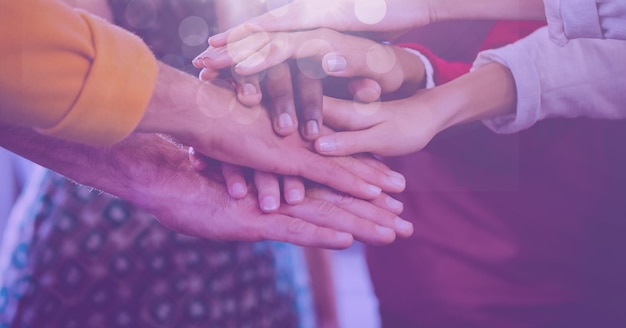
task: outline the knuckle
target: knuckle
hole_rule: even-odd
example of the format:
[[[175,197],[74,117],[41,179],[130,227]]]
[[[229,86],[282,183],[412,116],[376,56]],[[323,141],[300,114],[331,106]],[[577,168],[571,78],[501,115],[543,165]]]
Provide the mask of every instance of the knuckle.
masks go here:
[[[306,234],[306,233],[310,231],[310,224],[303,220],[298,218],[295,218],[291,219],[287,227],[287,232],[291,234],[298,235]]]

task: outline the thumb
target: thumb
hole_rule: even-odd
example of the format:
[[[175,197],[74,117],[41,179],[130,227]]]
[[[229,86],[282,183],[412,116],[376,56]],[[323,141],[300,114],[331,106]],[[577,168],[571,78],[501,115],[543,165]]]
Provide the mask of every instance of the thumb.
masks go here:
[[[369,152],[376,154],[379,153],[380,146],[385,146],[381,143],[381,139],[375,132],[376,128],[366,130],[356,131],[338,132],[318,138],[315,142],[315,148],[317,152],[323,155],[336,156],[346,156],[354,154]]]

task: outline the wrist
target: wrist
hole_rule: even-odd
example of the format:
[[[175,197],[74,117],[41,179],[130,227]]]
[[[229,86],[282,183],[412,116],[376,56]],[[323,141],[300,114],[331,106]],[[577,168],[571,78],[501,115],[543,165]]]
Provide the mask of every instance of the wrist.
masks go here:
[[[515,81],[509,69],[499,63],[493,63],[484,66],[473,72],[469,73],[441,86],[431,89],[432,93],[430,98],[432,102],[430,108],[437,109],[432,113],[439,132],[453,126],[502,115],[515,114],[517,98]]]
[[[220,114],[212,112],[223,108],[214,104],[216,98],[210,84],[198,80],[169,66],[160,63],[160,69],[154,92],[147,109],[136,130],[138,132],[166,134],[185,144],[189,144],[188,141],[193,140],[202,133],[206,139],[207,131],[213,130],[210,124],[212,122],[211,117],[216,117]]]

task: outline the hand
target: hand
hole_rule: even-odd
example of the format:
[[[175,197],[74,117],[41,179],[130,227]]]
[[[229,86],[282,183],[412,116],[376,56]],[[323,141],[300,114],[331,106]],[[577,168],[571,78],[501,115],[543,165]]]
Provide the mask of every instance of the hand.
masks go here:
[[[254,187],[256,187],[260,209],[267,213],[278,211],[278,205],[280,202],[280,195],[279,178],[277,175],[258,171],[254,171]],[[235,199],[244,199],[248,194],[248,188],[246,180],[245,168],[234,166],[229,164],[221,163],[221,171],[230,194]],[[286,203],[290,205],[296,205],[300,204],[304,201],[305,189],[302,179],[296,177],[282,176],[283,191]],[[398,215],[402,212],[403,204],[387,195],[383,195],[371,203],[384,210]],[[195,152],[193,148],[189,148],[189,153],[191,166],[197,171],[205,171],[210,165],[217,166],[220,164],[202,155]],[[402,237],[407,237],[411,234],[412,230],[407,228],[412,225],[398,217],[394,219],[393,225],[388,227],[394,230],[396,234]],[[389,169],[381,162],[368,155],[360,155],[356,158],[371,166],[383,170]],[[350,197],[344,196],[344,201],[354,202],[355,200]],[[379,216],[374,214],[373,221],[384,223],[376,220]],[[385,213],[383,211],[380,215],[384,217]],[[269,206],[267,206],[268,198],[269,197]]]
[[[394,240],[395,232],[387,227],[395,226],[410,234],[413,226],[397,218],[397,213],[383,209],[386,199],[379,197],[369,202],[338,194],[322,187],[310,187],[302,204],[286,206],[277,213],[264,213],[260,211],[253,192],[243,199],[235,200],[230,198],[216,168],[211,168],[203,175],[194,170],[189,162],[185,151],[158,136],[135,134],[110,148],[96,148],[40,135],[29,129],[0,124],[0,145],[14,152],[52,169],[80,183],[89,185],[132,202],[154,214],[166,227],[185,234],[211,239],[253,241],[267,239],[290,242],[300,245],[333,248],[344,248],[352,244],[353,237],[375,244],[388,243]]]
[[[318,138],[315,143],[315,148],[320,154],[327,155],[343,156],[351,154],[367,152],[382,156],[397,156],[419,151],[441,130],[436,108],[429,106],[429,90],[424,90],[408,98],[391,101],[366,104],[352,101],[335,99],[328,97],[324,99],[324,112],[326,123],[339,132]]]
[[[325,248],[343,242],[344,235],[330,232],[340,231],[347,232],[363,242],[378,244],[392,242],[396,234],[394,230],[398,230],[400,235],[407,236],[412,233],[412,225],[396,216],[402,209],[402,205],[383,196],[370,202],[339,194],[318,185],[308,185],[305,199],[299,204],[291,205],[285,204],[274,213],[260,213],[254,187],[243,199],[233,200],[227,195],[219,172],[219,166],[209,164],[203,173],[204,178],[198,178],[198,172],[179,155],[171,154],[167,158],[180,158],[171,164],[176,170],[169,170],[162,164],[157,176],[144,178],[148,183],[139,184],[143,187],[132,191],[133,197],[145,200],[143,207],[147,207],[166,226],[174,230],[188,234],[225,240],[246,240],[251,241],[265,239],[279,240],[305,245],[312,243],[326,243]],[[212,208],[211,215],[207,218],[203,208]],[[220,184],[219,192],[215,192],[212,184]]]
[[[220,47],[243,38],[257,32],[298,31],[324,27],[339,31],[368,32],[396,32],[424,26],[437,21],[465,19],[518,20],[545,20],[545,8],[542,0],[488,0],[478,1],[456,0],[296,0],[284,6],[252,19],[225,32],[215,35],[208,40],[213,47]]]
[[[365,38],[344,34],[328,29],[323,28],[309,31],[286,33],[257,33],[231,44],[224,48],[209,48],[194,60],[194,65],[205,70],[206,76],[234,64],[233,70],[237,75],[246,76],[256,74],[280,64],[289,59],[297,59],[298,66],[304,66],[314,59],[325,75],[343,78],[352,78],[348,87],[357,100],[368,102],[378,99],[381,93],[395,92],[403,86],[404,91],[409,93],[425,85],[425,73],[423,63],[417,57],[398,47],[382,44]]]
[[[257,169],[263,171],[306,178],[360,198],[372,199],[380,195],[381,189],[390,192],[398,192],[404,189],[404,181],[398,181],[396,173],[378,171],[351,158],[325,158],[315,153],[311,143],[303,140],[296,135],[280,137],[272,133],[270,120],[266,110],[262,107],[245,108],[236,101],[232,91],[197,81],[189,76],[162,65],[154,97],[137,130],[141,132],[161,132],[171,135],[184,144],[193,146],[198,151],[216,160]],[[175,99],[169,95],[176,95]]]
[[[315,143],[316,150],[325,155],[345,155],[364,152],[369,152],[383,156],[391,156],[402,155],[418,151],[425,147],[436,134],[452,126],[497,116],[514,114],[516,103],[516,88],[514,79],[508,68],[497,63],[491,63],[474,71],[433,89],[423,90],[408,98],[386,102],[366,104],[330,98],[324,98],[324,112],[326,123],[337,130],[344,131],[320,137]]]
[[[426,25],[433,21],[437,20],[439,5],[438,1],[419,0],[296,0],[238,26],[210,38],[210,45],[220,47],[243,38],[255,32],[297,31],[324,27],[340,31],[376,31],[380,32],[406,30]]]
[[[252,107],[261,104],[262,97],[260,80],[263,75],[266,101],[269,108],[274,130],[278,135],[286,136],[296,131],[299,125],[301,136],[307,140],[313,140],[320,136],[320,128],[323,124],[321,103],[322,95],[322,85],[320,79],[310,77],[315,74],[303,71],[304,67],[295,67],[295,71],[288,63],[284,62],[269,68],[264,72],[257,74],[242,75],[232,72],[237,92],[237,97],[241,104]],[[205,52],[192,61],[195,67],[202,68],[199,77],[201,81],[210,81],[219,78],[221,67],[217,69],[204,65],[203,55],[209,53]]]

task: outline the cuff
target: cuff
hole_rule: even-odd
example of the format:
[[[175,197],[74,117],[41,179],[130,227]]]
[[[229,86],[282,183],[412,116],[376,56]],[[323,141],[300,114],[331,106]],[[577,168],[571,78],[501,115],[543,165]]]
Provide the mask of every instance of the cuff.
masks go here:
[[[153,54],[140,38],[133,34],[94,16],[81,12],[81,15],[91,29],[95,54],[92,64],[81,91],[72,107],[59,123],[50,128],[38,129],[39,132],[52,136],[79,142],[94,146],[105,146],[119,142],[132,132],[138,124],[151,98],[158,72],[157,62]]]
[[[430,89],[435,87],[434,74],[434,69],[429,59],[420,52],[416,50],[408,48],[403,48],[403,49],[412,54],[416,56],[422,61],[424,68],[426,84],[425,85],[425,89]]]

